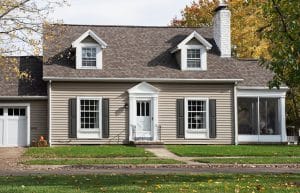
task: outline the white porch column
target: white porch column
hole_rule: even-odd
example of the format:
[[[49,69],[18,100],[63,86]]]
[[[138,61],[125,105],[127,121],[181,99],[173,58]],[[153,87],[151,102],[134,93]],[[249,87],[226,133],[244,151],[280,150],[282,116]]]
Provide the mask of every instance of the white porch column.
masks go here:
[[[286,118],[285,103],[285,96],[283,97],[284,96],[280,97],[280,102],[281,114],[280,112],[281,116],[281,121],[280,119],[281,123],[281,142],[287,142],[286,126]]]
[[[136,103],[135,104],[136,99],[135,97],[129,96],[129,116],[128,114],[129,120],[129,127],[128,125],[129,133],[129,141],[134,141],[133,130],[133,126],[137,123],[133,122],[136,120],[135,119],[133,116],[135,115]]]

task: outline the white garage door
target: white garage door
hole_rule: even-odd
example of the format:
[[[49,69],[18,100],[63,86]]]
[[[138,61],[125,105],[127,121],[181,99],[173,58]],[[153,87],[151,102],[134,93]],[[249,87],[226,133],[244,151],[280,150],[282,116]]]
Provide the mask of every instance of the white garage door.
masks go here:
[[[15,146],[26,146],[27,144],[27,116],[26,107],[0,107],[0,146],[6,146],[10,147]]]

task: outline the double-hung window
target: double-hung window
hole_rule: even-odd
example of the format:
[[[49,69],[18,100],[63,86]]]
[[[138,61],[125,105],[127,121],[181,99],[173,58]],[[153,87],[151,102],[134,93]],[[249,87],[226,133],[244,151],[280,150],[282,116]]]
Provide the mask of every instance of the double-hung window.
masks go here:
[[[78,115],[78,127],[77,135],[81,138],[100,138],[101,136],[101,123],[102,109],[101,105],[102,101],[101,98],[89,98],[82,97],[78,98],[78,106],[77,106],[79,110],[77,115]]]
[[[186,137],[191,138],[208,138],[209,127],[208,124],[209,120],[208,103],[208,99],[196,98],[186,98],[185,103],[185,123],[186,121],[185,127],[186,133]]]
[[[95,67],[97,66],[97,62],[96,58],[97,48],[95,47],[83,47],[82,50],[82,67]]]
[[[194,69],[200,69],[201,67],[201,50],[199,49],[187,49],[187,68]]]

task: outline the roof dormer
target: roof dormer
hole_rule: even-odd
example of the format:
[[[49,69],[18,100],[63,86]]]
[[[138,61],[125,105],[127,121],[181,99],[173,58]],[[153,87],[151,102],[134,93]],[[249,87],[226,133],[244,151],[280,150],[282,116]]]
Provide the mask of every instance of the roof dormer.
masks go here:
[[[188,70],[203,71],[207,70],[207,50],[210,50],[213,46],[198,33],[194,31],[187,37],[176,46],[170,53],[175,54],[177,62],[178,62],[181,68],[181,70]]]
[[[102,56],[103,51],[107,46],[107,44],[91,30],[88,30],[72,43],[72,47],[77,49],[76,50],[76,69],[102,69]]]

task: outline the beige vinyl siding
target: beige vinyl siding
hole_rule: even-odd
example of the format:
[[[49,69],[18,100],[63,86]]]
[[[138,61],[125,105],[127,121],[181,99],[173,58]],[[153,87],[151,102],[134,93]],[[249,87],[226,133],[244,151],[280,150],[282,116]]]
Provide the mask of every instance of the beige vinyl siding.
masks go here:
[[[14,101],[10,101],[4,100],[6,101],[0,101],[0,103],[14,104],[23,103],[29,103],[30,105],[30,142],[32,142],[32,140],[38,140],[40,136],[44,136],[48,141],[48,104],[47,100],[30,100]]]
[[[51,99],[52,105],[52,145],[73,144],[107,144],[128,143],[128,109],[124,108],[125,103],[128,103],[128,95],[127,90],[139,83],[93,83],[89,82],[85,83],[67,82],[69,83],[57,82],[53,82]],[[152,85],[160,89],[158,101],[158,121],[161,126],[161,139],[166,144],[233,144],[232,97],[233,85],[211,85],[170,83],[166,84],[160,83],[152,83]],[[110,99],[110,138],[106,139],[70,139],[68,136],[69,125],[68,108],[69,99],[78,97],[76,96],[101,97]],[[176,99],[185,97],[207,97],[211,99],[216,99],[217,103],[217,139],[202,139],[196,140],[180,139],[176,138]]]

